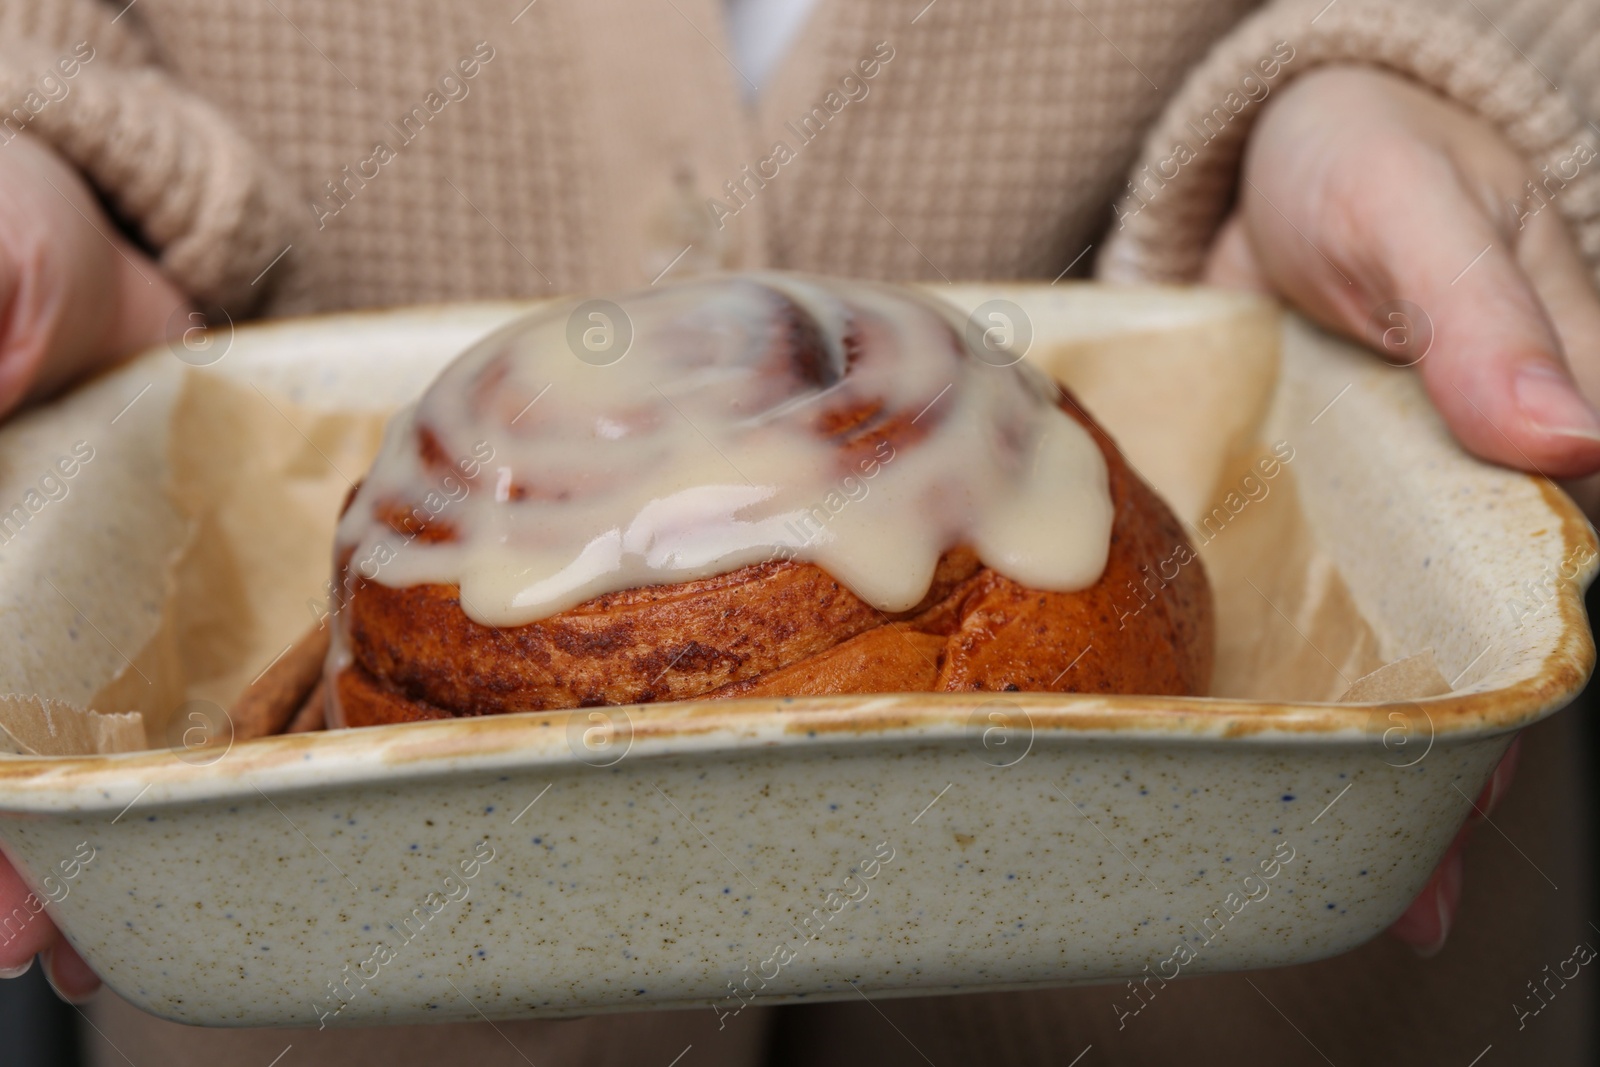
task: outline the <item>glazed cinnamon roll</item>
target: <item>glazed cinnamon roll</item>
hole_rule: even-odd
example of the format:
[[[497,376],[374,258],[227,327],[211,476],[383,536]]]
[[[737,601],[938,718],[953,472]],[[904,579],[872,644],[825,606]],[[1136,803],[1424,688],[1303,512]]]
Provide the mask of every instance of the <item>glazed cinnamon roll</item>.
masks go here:
[[[333,724],[355,726],[435,718],[700,698],[971,690],[1204,694],[1213,650],[1212,601],[1202,566],[1173,515],[1066,390],[991,346],[943,302],[894,287],[778,273],[718,277],[542,310],[481,341],[449,366],[415,406],[393,419],[372,469],[347,503],[334,546],[334,640],[327,667]]]

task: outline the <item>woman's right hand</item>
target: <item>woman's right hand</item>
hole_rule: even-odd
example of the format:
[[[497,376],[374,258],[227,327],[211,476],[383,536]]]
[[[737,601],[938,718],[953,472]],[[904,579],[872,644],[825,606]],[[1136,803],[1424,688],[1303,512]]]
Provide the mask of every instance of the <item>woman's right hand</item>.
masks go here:
[[[0,419],[26,401],[50,395],[76,379],[169,336],[169,323],[188,324],[173,313],[189,303],[154,263],[112,223],[86,181],[48,146],[24,132],[0,146]]]
[[[0,854],[0,978],[18,977],[27,971],[35,955],[40,955],[49,980],[63,998],[75,1002],[83,1000],[99,987],[100,981],[71,946],[66,942],[43,909],[43,902],[29,890],[7,858]]]

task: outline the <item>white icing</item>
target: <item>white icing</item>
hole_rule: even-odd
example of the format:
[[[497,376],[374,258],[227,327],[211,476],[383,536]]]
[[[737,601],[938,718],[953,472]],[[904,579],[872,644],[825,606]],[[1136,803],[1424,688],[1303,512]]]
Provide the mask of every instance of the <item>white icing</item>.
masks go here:
[[[391,420],[378,458],[338,527],[338,554],[351,551],[351,572],[396,588],[425,583],[457,584],[464,613],[481,624],[515,626],[542,619],[603,593],[706,577],[774,558],[810,560],[882,611],[906,611],[924,598],[942,553],[969,544],[987,566],[1029,587],[1067,592],[1094,584],[1107,561],[1112,514],[1104,457],[1087,431],[1056,407],[1056,387],[1027,365],[995,366],[968,350],[960,312],[940,302],[889,286],[763,272],[704,279],[622,295],[600,318],[573,318],[580,300],[539,311],[475,345],[451,364],[418,402]],[[877,417],[831,438],[818,421],[872,406]],[[390,527],[391,516],[410,512],[404,533]],[[424,437],[436,443],[425,460]]]

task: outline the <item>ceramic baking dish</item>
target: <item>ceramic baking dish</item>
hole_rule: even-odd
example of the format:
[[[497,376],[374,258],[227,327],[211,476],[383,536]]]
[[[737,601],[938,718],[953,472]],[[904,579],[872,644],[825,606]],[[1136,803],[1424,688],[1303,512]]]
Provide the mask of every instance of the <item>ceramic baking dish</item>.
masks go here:
[[[305,1025],[523,1017],[708,1004],[722,1016],[749,1003],[1085,983],[1158,972],[1165,977],[1287,964],[1343,952],[1382,931],[1420,888],[1516,730],[1560,708],[1581,688],[1594,658],[1581,596],[1595,569],[1595,537],[1580,513],[1548,482],[1475,463],[1452,444],[1412,377],[1251,299],[1200,292],[1012,286],[937,289],[968,310],[996,298],[1024,308],[1034,333],[1032,356],[1076,382],[1143,470],[1195,525],[1222,608],[1224,695],[1206,699],[974,694],[693,703],[512,716],[258,739],[203,760],[178,749],[84,757],[0,756],[0,839],[78,951],[126,999],[167,1019],[214,1025]],[[168,423],[189,378],[204,374],[257,390],[286,415],[342,405],[384,411],[414,395],[453,352],[524,308],[479,305],[342,316],[241,328],[216,344],[226,356],[197,371],[161,349],[0,432],[4,492],[19,494],[86,423],[105,434],[71,492],[0,551],[0,620],[22,643],[0,657],[0,690],[87,703],[113,680],[171,591],[139,574],[106,588],[128,545],[190,538],[163,502]],[[1447,694],[1379,703],[1333,702],[1358,673],[1427,650],[1453,688]],[[1262,415],[1210,433],[1209,461],[1185,468],[1175,412],[1258,389]],[[1294,455],[1267,497],[1254,457],[1277,442]],[[72,669],[22,644],[71,630]],[[92,520],[96,493],[126,501],[133,485],[145,506]],[[1261,347],[1272,373],[1225,372],[1246,345]],[[78,527],[69,556],[49,528],[53,507]],[[1202,357],[1220,369],[1192,382],[1181,370]],[[1244,522],[1278,507],[1283,522]]]

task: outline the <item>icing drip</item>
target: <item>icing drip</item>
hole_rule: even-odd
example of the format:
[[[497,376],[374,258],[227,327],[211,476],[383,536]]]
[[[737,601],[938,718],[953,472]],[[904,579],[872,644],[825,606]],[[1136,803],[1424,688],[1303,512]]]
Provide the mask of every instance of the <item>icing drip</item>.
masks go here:
[[[868,602],[888,612],[908,610],[923,599],[940,556],[955,545],[971,545],[986,566],[1028,587],[1065,592],[1093,585],[1106,565],[1112,518],[1104,457],[1086,430],[1057,408],[1056,386],[1027,365],[996,367],[968,349],[959,312],[933,299],[889,286],[765,273],[717,277],[541,310],[484,339],[449,365],[421,399],[390,422],[379,456],[339,525],[336,556],[355,575],[398,588],[423,583],[457,584],[464,613],[479,623],[512,627],[544,618],[603,593],[712,576],[774,558],[812,561]]]

